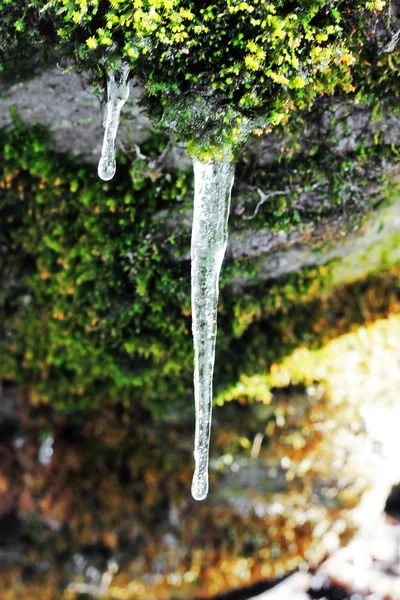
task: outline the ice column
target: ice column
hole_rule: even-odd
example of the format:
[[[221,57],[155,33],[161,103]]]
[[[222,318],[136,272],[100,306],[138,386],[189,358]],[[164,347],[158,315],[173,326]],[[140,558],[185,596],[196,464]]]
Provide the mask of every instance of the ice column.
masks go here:
[[[116,137],[118,129],[121,109],[129,97],[129,84],[128,80],[130,68],[126,63],[121,63],[120,67],[115,71],[111,70],[108,72],[107,89],[107,99],[103,123],[105,129],[101,156],[98,167],[98,174],[100,178],[106,181],[110,180],[114,176],[116,169]]]
[[[192,325],[194,345],[194,382],[196,422],[195,427],[195,444],[194,448],[195,468],[192,484],[192,495],[197,500],[203,500],[208,494],[208,471],[209,449],[212,409],[212,389],[217,327],[217,312],[220,271],[226,248],[228,233],[228,222],[231,194],[234,177],[234,163],[230,156],[219,161],[202,162],[194,158],[194,209],[191,248],[191,269]]]

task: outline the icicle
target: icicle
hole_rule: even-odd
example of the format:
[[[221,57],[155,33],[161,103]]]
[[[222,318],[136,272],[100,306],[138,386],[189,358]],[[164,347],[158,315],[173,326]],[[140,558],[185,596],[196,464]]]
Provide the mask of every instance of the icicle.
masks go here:
[[[234,176],[234,163],[230,156],[225,158],[220,162],[202,162],[196,159],[193,160],[195,189],[194,198],[194,208],[191,249],[192,272],[191,276],[192,290],[192,323],[194,346],[194,379],[196,422],[194,455],[195,461],[195,469],[192,485],[192,494],[195,500],[203,500],[208,494],[208,471],[209,449],[212,409],[212,388],[217,327],[217,315],[219,275],[226,248],[228,233],[228,222],[231,194]]]
[[[126,63],[122,63],[120,67],[115,71],[110,70],[108,74],[107,89],[107,99],[103,121],[103,125],[105,129],[103,141],[102,152],[98,167],[98,174],[100,178],[106,181],[110,180],[114,176],[116,169],[116,162],[115,158],[116,150],[116,137],[118,129],[121,109],[129,97],[129,84],[128,80],[130,68]]]

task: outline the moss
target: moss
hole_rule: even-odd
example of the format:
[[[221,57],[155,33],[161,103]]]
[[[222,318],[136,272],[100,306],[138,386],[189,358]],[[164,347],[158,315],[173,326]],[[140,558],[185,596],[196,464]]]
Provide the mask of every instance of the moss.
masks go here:
[[[42,70],[51,65],[56,63],[59,57],[55,50],[57,37],[55,29],[55,18],[47,19],[45,15],[39,13],[38,8],[34,3],[26,1],[18,2],[11,0],[4,0],[0,6],[0,78],[14,85],[22,80],[30,79],[38,70]]]
[[[81,599],[73,583],[95,585],[89,566],[111,574],[106,599],[155,600],[206,598],[284,574],[304,564],[316,563],[338,543],[347,544],[360,522],[365,524],[365,512],[357,517],[357,509],[364,492],[374,489],[375,501],[368,502],[368,518],[378,514],[388,486],[387,472],[374,451],[376,440],[365,434],[358,407],[379,407],[381,419],[388,407],[396,405],[400,374],[397,365],[400,347],[400,317],[395,315],[344,335],[318,350],[298,349],[279,365],[275,363],[265,372],[243,377],[220,398],[223,408],[216,407],[211,460],[212,492],[205,504],[194,503],[188,494],[192,472],[192,420],[180,417],[172,424],[153,422],[147,412],[136,407],[124,408],[107,404],[74,420],[62,418],[40,408],[34,409],[21,398],[21,421],[17,430],[8,437],[10,445],[22,437],[25,445],[12,455],[6,452],[1,474],[7,487],[3,507],[18,506],[23,516],[10,539],[23,540],[24,560],[1,571],[0,580],[4,600],[14,600],[16,580],[20,600]],[[392,287],[377,278],[349,291],[356,292],[366,320],[399,308],[392,298],[391,310],[385,298]],[[45,425],[50,422],[53,441],[52,465],[42,465],[38,460]],[[351,323],[353,306],[349,295],[341,294],[335,310]],[[317,317],[315,324],[325,328]]]
[[[250,175],[250,187],[278,191],[283,184],[291,193],[265,204],[253,219],[233,223],[237,230],[267,228],[274,232],[328,221],[339,207],[346,212],[347,228],[353,229],[376,204],[376,196],[364,198],[364,191],[370,182],[369,171],[380,171],[397,156],[395,147],[391,150],[377,142],[373,148],[358,146],[350,156],[336,158],[321,141],[310,147],[301,159],[294,152],[303,125],[302,114],[319,94],[347,93],[376,106],[374,115],[390,104],[394,89],[394,56],[377,58],[376,41],[361,37],[379,5],[363,8],[359,2],[339,2],[333,10],[322,0],[305,0],[293,8],[293,3],[217,2],[213,5],[172,0],[118,1],[34,0],[28,3],[5,2],[0,13],[1,52],[3,69],[13,54],[27,48],[62,51],[65,58],[75,57],[77,68],[89,68],[100,87],[108,69],[121,59],[128,60],[146,91],[143,102],[155,122],[185,140],[192,152],[224,152],[227,144],[236,153],[249,131],[273,130],[292,136],[278,168],[267,177],[262,170]],[[108,397],[148,403],[154,412],[163,412],[163,404],[185,398],[191,391],[191,350],[188,264],[171,264],[169,254],[179,255],[187,250],[187,235],[162,236],[154,215],[190,203],[191,177],[188,173],[162,173],[153,168],[150,158],[159,154],[167,141],[164,134],[155,135],[141,150],[148,159],[120,156],[122,167],[115,182],[104,185],[89,168],[80,167],[68,157],[58,157],[47,152],[48,136],[41,128],[26,130],[15,117],[14,132],[3,134],[1,216],[11,227],[0,235],[9,255],[2,254],[4,289],[1,296],[3,376],[34,385],[34,398],[68,410]],[[272,311],[310,299],[319,276],[314,269],[256,289]],[[249,294],[238,300],[227,295],[220,319],[226,319],[227,335],[240,336],[266,308]],[[298,197],[318,182],[327,177],[316,213],[302,207]],[[234,261],[225,265],[222,284],[241,273],[248,277],[257,271],[256,261]],[[365,84],[365,73],[380,72],[372,97]],[[359,193],[348,200],[348,183],[359,185]],[[248,214],[255,212],[259,199],[255,197]],[[327,277],[320,286],[328,289],[331,283]],[[356,24],[358,33],[353,40],[350,34]]]
[[[140,160],[120,170],[120,179],[109,185],[100,182],[93,171],[81,168],[67,157],[58,157],[47,152],[47,135],[40,127],[29,131],[16,122],[16,129],[6,138],[1,169],[1,202],[2,222],[8,223],[8,229],[1,232],[2,242],[9,252],[1,256],[4,285],[1,298],[3,332],[1,337],[4,356],[2,371],[6,378],[21,376],[32,383],[41,401],[56,401],[58,405],[78,406],[97,396],[99,402],[107,394],[124,399],[135,388],[158,386],[160,371],[165,368],[164,393],[159,388],[155,395],[166,399],[173,391],[166,391],[174,377],[179,382],[180,362],[185,366],[190,351],[189,318],[181,313],[187,306],[189,278],[178,265],[171,273],[171,266],[166,260],[171,241],[157,239],[157,224],[153,218],[157,210],[183,200],[182,190],[190,189],[190,179],[183,173],[160,173],[149,166],[151,155],[157,152],[160,142],[157,136],[141,150],[149,155],[148,162]]]
[[[1,221],[8,225],[1,232],[1,265],[2,281],[0,303],[2,329],[0,337],[1,376],[32,387],[32,402],[46,402],[68,412],[101,402],[106,397],[122,402],[145,404],[156,414],[162,414],[167,404],[176,407],[185,404],[192,388],[192,348],[190,316],[189,266],[186,262],[171,264],[170,255],[180,249],[180,240],[172,234],[165,237],[163,222],[158,222],[154,215],[174,214],[177,202],[186,207],[192,192],[191,173],[173,172],[167,173],[155,170],[153,161],[164,149],[166,138],[156,134],[141,148],[142,158],[129,162],[123,154],[118,178],[110,184],[99,181],[93,169],[84,168],[66,156],[58,156],[47,150],[49,136],[41,127],[25,128],[14,115],[14,130],[2,134],[3,157],[0,163]],[[240,296],[231,293],[229,286],[223,288],[219,322],[221,328],[216,377],[220,387],[236,381],[238,372],[246,371],[256,353],[258,357],[253,364],[262,364],[265,337],[251,327],[254,322],[274,316],[276,331],[283,325],[293,309],[340,284],[336,262],[327,267],[315,268],[256,286]],[[255,273],[252,261],[226,262],[223,280],[226,285],[234,275]],[[285,354],[291,347],[308,336],[306,323],[296,338],[293,332],[278,349],[274,342],[269,360]],[[375,271],[390,266],[390,253],[385,255],[383,243],[374,264]],[[236,350],[236,344],[248,346],[245,352]]]
[[[172,131],[187,143],[191,153],[201,153],[204,159],[225,145],[239,148],[249,133],[267,131],[309,107],[317,96],[337,92],[366,94],[365,77],[369,72],[396,58],[376,60],[376,43],[366,35],[370,22],[386,4],[381,2],[364,3],[341,0],[332,8],[330,2],[322,0],[303,0],[296,5],[284,0],[273,3],[232,0],[220,0],[212,4],[178,0],[151,0],[131,2],[126,0],[99,0],[88,2],[81,0],[34,0],[17,9],[10,0],[3,9],[3,29],[7,34],[3,43],[6,53],[27,39],[37,44],[37,39],[55,45],[69,57],[73,56],[81,67],[89,67],[100,85],[107,69],[122,58],[131,64],[133,71],[146,88],[144,103],[155,123]],[[378,87],[388,78],[394,85],[395,74],[394,70],[381,69]],[[375,54],[372,63],[363,56],[365,52]],[[47,24],[45,33],[39,26],[44,18]]]
[[[142,559],[143,538],[151,561],[155,547],[147,544],[155,515],[166,513],[165,497],[173,498],[185,509],[181,523],[183,542],[201,552],[189,565],[185,554],[181,571],[189,576],[181,593],[188,598],[199,581],[202,593],[212,595],[241,583],[239,572],[255,580],[280,574],[315,556],[311,539],[319,524],[346,520],[364,483],[350,472],[334,506],[329,492],[331,472],[321,471],[327,483],[320,496],[322,508],[307,523],[296,525],[294,519],[299,508],[305,513],[305,498],[315,507],[314,467],[303,473],[304,459],[317,453],[325,457],[323,469],[333,464],[331,448],[315,435],[315,423],[324,427],[329,403],[323,394],[314,401],[296,396],[293,406],[274,389],[276,402],[269,414],[269,458],[278,465],[288,455],[292,463],[287,477],[295,482],[289,498],[273,496],[286,507],[282,516],[240,518],[229,501],[249,501],[231,486],[222,511],[186,508],[192,465],[189,444],[175,453],[176,427],[154,441],[154,422],[147,433],[142,407],[166,419],[174,409],[181,416],[192,390],[192,369],[188,264],[171,264],[170,254],[184,251],[184,241],[168,237],[155,215],[189,204],[191,174],[156,171],[151,160],[162,152],[166,137],[156,134],[141,150],[145,158],[130,160],[123,156],[117,180],[102,184],[92,170],[48,151],[48,134],[40,128],[26,129],[15,119],[13,132],[1,132],[0,189],[0,220],[8,225],[0,233],[0,323],[0,375],[28,387],[30,404],[47,403],[59,413],[69,414],[109,399],[111,406],[97,418],[81,419],[74,441],[82,444],[68,453],[62,443],[55,450],[56,471],[36,466],[33,488],[22,467],[17,471],[25,503],[33,502],[47,519],[65,524],[61,533],[44,531],[43,554],[46,566],[54,555],[61,557],[95,541],[105,545],[108,553],[129,546],[129,560],[114,581],[109,595],[130,592],[133,598],[172,596],[168,576],[153,587]],[[358,97],[381,110],[392,101],[394,56],[370,65],[351,64],[348,31],[365,16],[355,3],[341,2],[327,16],[322,12],[327,2],[302,1],[304,23],[295,23],[291,3],[277,2],[267,33],[275,39],[254,42],[256,2],[224,2],[227,12],[218,13],[219,4],[194,9],[195,19],[174,10],[174,0],[159,2],[170,33],[181,35],[201,18],[211,30],[192,38],[196,53],[213,48],[196,65],[192,54],[184,52],[186,41],[174,37],[172,45],[152,36],[152,19],[118,27],[112,21],[141,8],[141,3],[103,2],[86,4],[69,1],[49,3],[46,13],[62,50],[93,70],[99,84],[105,68],[96,66],[101,58],[128,58],[147,87],[146,103],[155,120],[187,140],[193,152],[214,152],[214,143],[231,145],[257,124],[297,135],[301,120],[284,123],[289,114],[299,116],[297,109],[307,107],[317,94],[334,92],[341,77],[347,93],[358,82]],[[251,287],[239,297],[226,284],[221,295],[216,378],[220,404],[228,400],[265,400],[272,388],[289,383],[316,384],[321,378],[303,349],[318,348],[340,333],[398,311],[399,272],[392,249],[399,239],[395,235],[377,250],[372,247],[357,281],[342,285],[355,273],[351,260],[331,263]],[[350,215],[350,227],[359,221],[359,206],[346,206],[346,186],[357,179],[363,196],[371,166],[383,167],[394,155],[378,143],[372,150],[361,148],[334,163],[338,175],[329,174],[324,208],[315,215],[298,209],[298,189],[259,212],[250,227],[288,230],[299,221],[325,219],[339,207]],[[289,73],[291,86],[283,80],[298,51],[281,61],[283,72],[273,76],[258,69],[266,43],[273,62],[300,30],[313,36],[300,51],[300,64],[310,52],[332,60],[329,72],[316,68],[307,87],[298,73]],[[218,457],[215,478],[229,453],[245,456],[257,430],[239,414],[237,433],[224,412],[227,428],[215,434]],[[305,188],[316,184],[333,157],[320,145],[303,160],[285,156],[280,165],[298,171],[293,185]],[[220,71],[231,66],[214,38],[226,28],[234,43],[238,37],[236,23],[245,30],[237,49],[242,62],[232,76]],[[257,270],[250,260],[225,264],[225,285],[238,271],[248,276]],[[260,173],[250,183],[274,190],[291,181]],[[371,94],[362,76],[376,69],[381,74]],[[221,562],[207,535],[210,521],[217,545],[224,539]],[[41,537],[44,525],[26,520],[30,538]],[[340,405],[334,416],[348,426],[348,407]],[[120,405],[135,404],[128,438],[126,412]],[[28,455],[37,456],[39,441],[28,435]],[[53,572],[44,584],[51,597],[59,575]],[[284,358],[301,344],[303,362]],[[28,597],[45,597],[41,583],[27,591]],[[292,428],[300,423],[313,434],[296,436]],[[252,490],[253,500],[266,499],[270,490]],[[124,538],[120,515],[125,515],[132,529]],[[366,212],[377,205],[374,195],[361,205]],[[79,483],[88,480],[96,493],[87,495]],[[23,29],[5,51],[20,47]],[[131,540],[137,540],[139,559],[132,557]],[[85,494],[92,503],[85,514],[82,509]],[[368,10],[380,10],[379,1],[368,3]],[[338,537],[346,538],[352,531],[348,524]],[[236,133],[236,118],[248,119]],[[214,110],[208,126],[203,128],[204,117]],[[260,384],[259,373],[267,373],[268,381]],[[296,530],[296,546],[287,545]],[[44,3],[29,2],[34,11]],[[185,28],[173,30],[180,18]],[[37,549],[28,555],[38,562]],[[13,580],[6,590],[13,594]],[[141,37],[141,28],[151,28]],[[112,427],[117,412],[118,427]]]

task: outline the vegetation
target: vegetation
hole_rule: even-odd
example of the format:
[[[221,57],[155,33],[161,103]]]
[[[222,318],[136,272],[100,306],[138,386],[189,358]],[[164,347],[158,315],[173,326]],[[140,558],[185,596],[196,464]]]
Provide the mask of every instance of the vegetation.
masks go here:
[[[66,399],[87,402],[96,396],[98,402],[114,388],[113,397],[124,398],[124,390],[144,385],[149,389],[163,380],[164,392],[159,388],[156,394],[166,400],[180,389],[179,374],[190,350],[189,319],[181,313],[188,311],[188,276],[182,281],[178,267],[172,277],[165,260],[166,249],[171,246],[171,239],[156,240],[157,224],[152,218],[157,209],[182,200],[187,190],[186,175],[175,173],[165,175],[153,170],[141,159],[121,170],[121,180],[108,187],[89,169],[81,168],[65,157],[57,157],[47,152],[47,134],[39,128],[29,132],[16,121],[16,127],[5,143],[1,183],[1,204],[2,220],[9,228],[2,231],[3,256],[2,317],[3,375],[16,376],[21,365],[24,370],[24,378],[34,384],[42,400],[56,400],[61,407]],[[164,141],[162,136],[154,139],[149,154],[156,151]],[[167,354],[169,358],[165,365],[166,380],[160,377]]]
[[[318,95],[341,93],[368,104],[374,120],[385,110],[398,110],[395,92],[398,53],[377,55],[378,41],[364,32],[384,9],[384,2],[337,2],[333,8],[323,0],[272,3],[227,1],[212,4],[167,0],[131,1],[33,0],[24,3],[7,0],[0,6],[0,64],[5,78],[21,72],[15,57],[22,52],[23,64],[32,65],[26,53],[51,57],[55,50],[75,62],[75,68],[90,68],[95,84],[102,88],[107,70],[126,60],[146,90],[143,102],[155,122],[185,140],[193,152],[201,146],[203,158],[212,147],[235,144],[259,126],[282,136],[281,157],[269,174],[260,168],[249,172],[255,146],[250,143],[238,166],[235,202],[247,199],[245,219],[236,215],[233,225],[238,232],[266,228],[274,232],[324,224],[340,209],[348,232],[360,224],[380,200],[376,191],[369,195],[371,184],[383,184],[382,172],[398,158],[398,148],[386,145],[378,130],[372,143],[361,136],[353,151],[344,156],[333,151],[338,135],[335,118],[325,138],[314,141],[299,153],[306,109]],[[160,171],[157,160],[167,141],[165,133],[155,135],[137,152],[120,155],[121,168],[115,181],[104,185],[89,168],[48,151],[49,135],[39,127],[24,128],[14,113],[14,129],[0,132],[3,153],[0,159],[0,217],[7,226],[0,234],[2,272],[0,357],[2,376],[32,386],[32,400],[50,402],[67,411],[109,398],[125,402],[142,401],[156,414],[162,414],[167,403],[178,404],[191,395],[192,378],[188,263],[177,259],[188,251],[188,234],[178,229],[165,233],[165,214],[191,209],[191,173]],[[325,271],[313,269],[257,286],[238,300],[226,285],[221,302],[221,355],[258,319],[311,299],[317,289],[332,289],[331,266]],[[225,264],[221,282],[227,285],[234,276],[254,274],[255,264],[250,260],[232,260]],[[219,386],[234,383],[241,369],[235,360],[217,363]],[[320,202],[308,208],[300,202],[302,193],[318,185]],[[259,207],[258,189],[273,192],[287,191]]]
[[[335,94],[364,104],[376,122],[384,111],[397,111],[399,53],[378,54],[377,22],[386,30],[385,2],[307,0],[191,2],[187,0],[4,0],[0,6],[0,67],[2,77],[15,81],[58,57],[92,73],[94,85],[103,90],[107,71],[125,59],[146,91],[142,102],[161,131],[140,147],[120,154],[116,180],[104,184],[90,167],[49,150],[50,136],[41,126],[25,127],[13,112],[13,127],[0,131],[0,303],[0,378],[27,390],[25,412],[16,434],[23,447],[6,431],[6,440],[16,452],[6,452],[0,482],[5,506],[26,516],[21,526],[24,554],[19,565],[2,573],[0,585],[5,598],[80,597],[71,582],[87,580],[71,558],[78,556],[112,574],[108,597],[129,599],[210,596],[249,582],[279,575],[325,554],[321,531],[342,542],[353,533],[352,510],[370,482],[359,474],[374,478],[376,472],[349,459],[332,486],[332,466],[342,449],[329,428],[333,423],[340,439],[348,439],[348,422],[364,457],[366,441],[357,425],[356,404],[365,399],[352,385],[356,373],[365,377],[364,395],[380,388],[375,381],[377,358],[397,344],[399,298],[398,233],[364,251],[355,271],[350,259],[333,261],[264,282],[255,280],[238,295],[230,285],[233,278],[255,276],[260,259],[227,260],[223,267],[216,368],[216,402],[225,412],[214,430],[212,485],[218,505],[192,505],[188,492],[192,470],[192,351],[189,276],[187,229],[169,226],[179,212],[191,211],[192,173],[164,169],[160,159],[170,132],[204,158],[227,145],[237,150],[249,133],[273,133],[282,140],[279,159],[268,168],[253,168],[261,146],[249,141],[238,164],[232,225],[242,235],[260,230],[312,233],[318,227],[327,231],[309,251],[322,251],[334,243],[331,225],[338,214],[342,234],[364,226],[371,213],[381,206],[385,171],[398,159],[399,149],[386,143],[382,131],[370,127],[346,155],[336,151],[343,123],[332,117],[325,139],[302,139],[308,109],[317,97]],[[257,433],[265,437],[257,462],[259,489],[228,478],[233,461],[253,467],[251,449]],[[52,463],[46,467],[37,461],[42,441],[54,435]],[[304,203],[302,197],[316,186],[319,202]],[[277,505],[281,513],[257,512],[255,507]],[[398,372],[388,359],[387,380]],[[361,354],[360,363],[354,366],[354,347]],[[329,344],[331,339],[353,330],[352,334]],[[367,327],[381,317],[391,317],[388,321]],[[273,194],[266,203],[258,191]],[[177,513],[179,528],[170,523]],[[328,110],[324,97],[319,110]],[[387,195],[389,205],[397,191]]]
[[[3,0],[0,5],[0,77],[13,83],[32,77],[37,69],[42,69],[60,59],[55,50],[57,42],[56,25],[54,20],[51,21],[41,14],[34,2],[7,0]]]
[[[159,171],[155,165],[166,143],[165,135],[154,135],[141,149],[140,155],[131,161],[121,153],[119,176],[111,183],[101,182],[91,168],[81,166],[71,159],[48,151],[49,136],[41,127],[26,128],[14,114],[14,128],[2,137],[3,155],[0,159],[0,219],[5,225],[0,235],[2,281],[0,299],[0,353],[1,377],[30,386],[32,402],[47,402],[66,412],[98,404],[108,397],[113,401],[144,404],[156,415],[165,414],[165,406],[184,406],[192,391],[192,343],[190,331],[189,261],[171,261],[188,251],[188,233],[165,229],[164,225],[177,209],[186,210],[191,206],[191,173]],[[291,331],[287,316],[297,306],[341,283],[333,280],[336,266],[309,269],[272,282],[257,285],[238,297],[229,290],[228,282],[237,275],[251,276],[254,266],[250,260],[227,261],[224,269],[220,321],[221,330],[218,345],[221,358],[217,360],[217,379],[220,387],[236,383],[238,374],[255,365],[254,352],[259,353],[261,369],[289,351],[295,342],[291,334],[272,348],[265,363],[265,336],[254,330],[246,342],[247,350],[235,351],[235,339],[243,341],[252,323],[275,314],[277,326]],[[280,216],[260,210],[258,225],[287,227],[308,215],[297,215],[290,203]],[[373,263],[366,257],[366,272],[392,265],[382,258]],[[361,177],[365,176],[368,164],[364,154],[360,160]],[[383,151],[379,145],[369,151],[374,162]],[[310,176],[307,168],[299,182],[303,187]],[[349,211],[348,200],[343,197],[343,210]],[[371,210],[366,195],[364,212]],[[282,163],[283,174],[291,167]]]
[[[310,106],[316,97],[340,91],[346,93],[355,92],[354,81],[355,65],[363,62],[362,53],[368,39],[366,33],[369,23],[386,5],[382,0],[367,2],[341,0],[333,6],[327,0],[305,0],[295,3],[284,0],[277,2],[230,0],[219,0],[214,3],[172,0],[36,0],[22,4],[6,0],[0,14],[0,39],[3,35],[3,69],[10,52],[28,40],[38,44],[55,45],[67,56],[73,56],[81,66],[89,67],[101,86],[107,69],[114,68],[120,60],[128,61],[146,91],[144,103],[155,123],[172,131],[187,143],[192,152],[201,152],[203,157],[224,147],[240,146],[252,131],[261,134]]]

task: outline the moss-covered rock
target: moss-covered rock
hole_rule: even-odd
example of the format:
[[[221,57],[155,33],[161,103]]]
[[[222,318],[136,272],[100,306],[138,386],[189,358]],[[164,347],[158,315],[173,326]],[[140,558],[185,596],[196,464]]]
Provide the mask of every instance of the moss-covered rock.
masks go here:
[[[385,12],[385,1],[363,2],[344,0],[336,3],[334,9],[326,0],[308,0],[295,3],[284,0],[273,3],[254,1],[222,0],[213,4],[179,0],[148,0],[131,3],[126,1],[38,0],[17,6],[10,0],[4,4],[0,20],[3,59],[1,63],[4,70],[13,52],[30,43],[35,47],[56,47],[68,57],[74,57],[79,65],[89,67],[101,88],[107,69],[112,68],[122,59],[128,63],[145,88],[144,104],[155,122],[173,132],[196,153],[201,146],[204,157],[209,148],[241,144],[252,131],[268,130],[308,107],[318,95],[337,92],[371,95],[364,87],[365,74],[377,68],[368,60],[385,38],[390,38],[392,12]],[[384,55],[379,63],[393,69],[393,59]]]
[[[99,181],[92,168],[81,166],[71,159],[48,151],[49,135],[42,128],[26,129],[15,116],[14,130],[4,133],[0,207],[2,222],[6,224],[1,233],[2,293],[1,373],[3,378],[16,380],[33,388],[37,401],[51,402],[67,412],[109,398],[130,403],[140,402],[157,414],[165,412],[165,406],[172,402],[176,407],[187,402],[191,394],[192,363],[190,319],[189,263],[179,258],[185,255],[189,233],[166,225],[180,204],[184,212],[191,203],[191,173],[158,166],[167,141],[163,135],[154,135],[144,144],[134,160],[122,155],[119,177],[110,184]],[[329,219],[317,253],[316,240],[310,232],[303,233],[303,249],[299,250],[304,269],[293,257],[294,246],[291,240],[285,244],[287,266],[265,272],[264,261],[277,259],[261,248],[251,260],[243,251],[240,258],[228,259],[224,268],[220,321],[222,325],[219,345],[222,357],[234,338],[240,338],[252,322],[265,314],[271,315],[284,307],[294,306],[357,276],[389,267],[397,262],[395,221],[389,216],[396,211],[396,192],[388,195],[386,224],[382,223],[385,211],[358,241],[328,249]],[[223,357],[216,378],[218,387],[234,383],[238,367],[227,369]],[[360,255],[368,251],[373,258],[364,257],[365,270],[337,258],[354,250]],[[287,219],[288,240],[293,234],[294,207],[289,205],[281,220]],[[263,283],[265,279],[291,272],[282,280]],[[319,270],[314,267],[335,257],[337,261]],[[238,235],[249,236],[249,232],[239,230],[232,242],[239,245]],[[265,225],[274,239],[274,231],[264,213]],[[310,170],[305,167],[303,177],[308,181]],[[227,364],[236,365],[236,358],[232,355]],[[355,211],[355,223],[360,224],[360,215]],[[237,294],[244,286],[248,288],[246,294]],[[337,227],[344,227],[343,219],[339,219]],[[264,217],[260,207],[259,222]]]
[[[156,421],[143,409],[105,404],[100,411],[92,411],[74,419],[57,416],[49,407],[33,408],[28,398],[5,386],[0,410],[2,439],[0,454],[2,497],[2,557],[9,567],[0,573],[0,590],[5,600],[71,599],[90,597],[167,600],[207,597],[282,575],[300,566],[312,565],[350,538],[359,525],[372,526],[398,473],[396,457],[389,453],[398,442],[397,431],[383,425],[396,419],[396,393],[399,383],[399,322],[398,273],[351,286],[321,303],[315,302],[302,310],[311,338],[325,341],[321,350],[298,349],[280,365],[275,363],[268,369],[241,377],[238,383],[220,395],[214,416],[211,462],[212,493],[204,504],[194,503],[189,494],[192,465],[192,419],[179,410],[168,423]],[[284,323],[274,342],[271,323],[268,343],[276,345]],[[270,350],[265,339],[258,353],[268,355]],[[329,342],[352,326],[353,331]],[[361,327],[353,326],[355,314]],[[298,311],[294,323],[301,324]],[[292,320],[285,314],[286,326]]]

